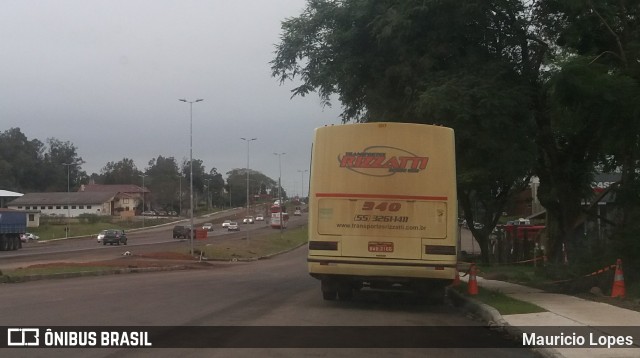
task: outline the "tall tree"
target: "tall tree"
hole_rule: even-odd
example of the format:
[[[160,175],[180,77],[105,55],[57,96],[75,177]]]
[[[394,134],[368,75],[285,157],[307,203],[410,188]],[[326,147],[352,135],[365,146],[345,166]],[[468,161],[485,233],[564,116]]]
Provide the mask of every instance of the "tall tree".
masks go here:
[[[77,148],[69,141],[63,142],[55,138],[47,138],[47,150],[44,156],[44,162],[41,174],[43,179],[46,178],[47,182],[45,191],[77,191],[80,185],[88,181],[88,175],[80,169],[84,161],[77,153]]]
[[[487,259],[488,235],[498,219],[508,198],[527,184],[535,154],[532,131],[530,68],[540,64],[539,56],[530,45],[525,7],[520,1],[389,0],[383,1],[334,1],[312,0],[299,17],[287,19],[282,24],[283,33],[272,64],[272,74],[283,82],[299,78],[302,83],[293,90],[294,95],[306,95],[315,90],[327,102],[336,93],[344,108],[342,115],[343,121],[397,121],[445,125],[455,128],[457,141],[459,197],[467,219],[481,221],[486,229],[480,230],[472,229],[483,250],[484,259]]]
[[[246,169],[242,168],[243,169],[234,169],[228,172],[227,173],[227,183],[225,187],[231,198],[231,202],[233,206],[242,206],[246,205],[247,199],[247,174]],[[249,196],[260,195],[263,191],[264,188],[275,188],[275,192],[277,192],[277,182],[261,173],[261,172],[249,169]],[[286,197],[283,190],[283,197]],[[270,190],[273,194],[274,189]],[[253,198],[250,202],[254,202]]]
[[[177,163],[174,157],[167,157],[159,156],[149,161],[149,166],[145,173],[145,186],[151,190],[153,207],[158,209],[178,211],[180,207],[180,195],[181,183],[183,188],[188,188],[184,183],[179,172]]]
[[[101,170],[102,184],[132,184],[138,182],[137,177],[142,173],[137,168],[132,159],[124,158],[118,162],[108,162]]]
[[[539,10],[547,37],[553,40],[569,54],[569,58],[551,83],[549,95],[551,109],[549,118],[540,117],[542,151],[544,156],[540,166],[542,173],[555,182],[579,181],[581,190],[587,191],[588,176],[576,176],[572,169],[578,165],[594,167],[599,160],[605,163],[604,169],[621,169],[622,179],[616,197],[623,213],[617,228],[623,239],[621,253],[634,260],[640,268],[640,244],[636,238],[640,228],[637,224],[640,213],[637,209],[640,205],[640,181],[638,176],[640,160],[640,64],[637,60],[640,56],[640,0],[568,1],[548,0],[540,3]],[[555,215],[564,242],[569,242],[575,234],[575,228],[580,222],[575,205]],[[549,208],[555,211],[562,210],[562,188],[549,186],[543,194]],[[574,202],[581,198],[574,197],[569,199]],[[567,157],[570,165],[562,162]]]
[[[0,133],[0,187],[20,192],[42,190],[44,183],[40,176],[40,172],[43,159],[44,146],[43,143],[36,139],[30,140],[23,134],[19,128],[12,128]]]

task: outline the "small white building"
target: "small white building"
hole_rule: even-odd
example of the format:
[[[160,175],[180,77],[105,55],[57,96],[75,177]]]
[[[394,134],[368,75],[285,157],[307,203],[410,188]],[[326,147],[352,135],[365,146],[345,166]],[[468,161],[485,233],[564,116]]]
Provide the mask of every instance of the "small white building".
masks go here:
[[[8,203],[7,206],[9,209],[22,210],[33,212],[39,211],[42,215],[70,217],[76,217],[82,214],[113,215],[114,207],[114,201],[118,193],[116,192],[50,192],[48,193],[28,193]]]

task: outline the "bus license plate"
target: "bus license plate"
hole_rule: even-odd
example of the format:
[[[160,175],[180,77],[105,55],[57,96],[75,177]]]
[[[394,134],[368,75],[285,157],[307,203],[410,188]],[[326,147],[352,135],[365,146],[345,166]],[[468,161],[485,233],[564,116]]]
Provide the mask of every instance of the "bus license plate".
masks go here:
[[[394,251],[394,247],[392,242],[369,242],[368,245],[368,251],[371,252],[392,252]]]

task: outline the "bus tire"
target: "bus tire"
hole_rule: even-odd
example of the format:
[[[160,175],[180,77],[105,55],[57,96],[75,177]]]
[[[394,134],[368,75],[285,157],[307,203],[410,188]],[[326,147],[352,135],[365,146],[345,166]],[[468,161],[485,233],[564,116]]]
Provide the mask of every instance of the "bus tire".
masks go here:
[[[346,283],[343,283],[338,286],[337,290],[337,294],[340,301],[348,301],[352,299],[353,297],[353,289],[350,284]]]
[[[324,279],[322,280],[321,281],[321,288],[323,299],[326,300],[331,301],[336,300],[337,295],[338,291],[335,283],[325,279]]]

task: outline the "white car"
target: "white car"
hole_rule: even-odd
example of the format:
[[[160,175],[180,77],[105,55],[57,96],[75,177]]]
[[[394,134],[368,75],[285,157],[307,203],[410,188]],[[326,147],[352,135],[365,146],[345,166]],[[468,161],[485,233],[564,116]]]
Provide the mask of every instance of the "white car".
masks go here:
[[[36,235],[32,233],[28,233],[28,232],[22,235],[21,236],[21,241],[24,242],[30,241],[34,241],[39,239],[39,236]]]
[[[253,216],[248,216],[244,218],[243,221],[244,224],[252,224],[254,223],[254,219]]]
[[[102,230],[97,236],[97,243],[102,243],[102,241],[107,231],[108,230]]]
[[[260,215],[257,215],[255,219],[255,221],[264,221],[264,216]]]
[[[222,224],[222,228],[228,228],[228,227],[231,222],[231,220],[225,220]]]
[[[227,228],[228,231],[238,231],[240,230],[239,226],[237,222],[230,222]]]
[[[213,231],[214,230],[213,228],[213,224],[211,223],[205,223],[204,225],[203,223],[202,229],[209,231]]]
[[[301,216],[301,210],[295,210],[293,215],[296,216]]]

